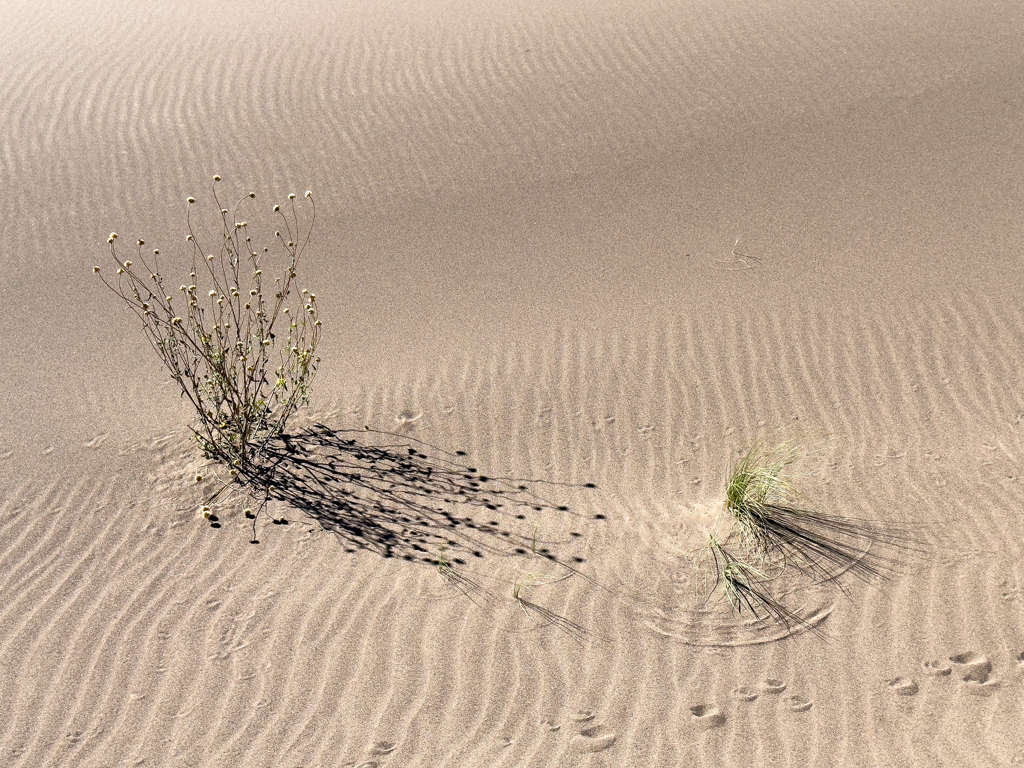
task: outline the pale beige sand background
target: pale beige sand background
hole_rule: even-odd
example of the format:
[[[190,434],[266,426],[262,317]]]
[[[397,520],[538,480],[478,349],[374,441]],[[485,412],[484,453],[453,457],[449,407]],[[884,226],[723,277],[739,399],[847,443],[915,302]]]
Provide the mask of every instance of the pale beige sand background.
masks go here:
[[[1015,2],[815,2],[341,3],[173,3],[4,2],[0,7],[0,202],[4,364],[0,371],[0,766],[342,766],[1009,765],[1024,759],[1021,582],[1024,338],[1021,271],[1024,86],[1024,7]],[[320,215],[303,276],[320,298],[325,331],[313,416],[335,427],[397,429],[402,413],[421,414],[409,434],[450,450],[465,448],[481,473],[555,481],[543,493],[571,510],[505,521],[529,536],[535,524],[588,574],[533,591],[535,600],[592,632],[583,648],[553,627],[536,631],[511,598],[511,576],[532,559],[484,558],[470,570],[502,599],[482,609],[445,587],[431,566],[347,551],[338,537],[301,524],[265,527],[256,547],[235,515],[216,531],[199,521],[182,403],[133,323],[91,275],[111,230],[177,252],[188,194],[207,204],[214,172],[234,197],[253,189],[263,210],[289,192],[315,191]],[[823,590],[794,594],[794,603],[821,616],[825,640],[806,633],[770,643],[770,631],[693,609],[694,576],[686,557],[732,458],[762,431],[788,425],[822,444],[805,489],[829,511],[918,525],[931,550],[888,583],[852,584],[849,600]]]

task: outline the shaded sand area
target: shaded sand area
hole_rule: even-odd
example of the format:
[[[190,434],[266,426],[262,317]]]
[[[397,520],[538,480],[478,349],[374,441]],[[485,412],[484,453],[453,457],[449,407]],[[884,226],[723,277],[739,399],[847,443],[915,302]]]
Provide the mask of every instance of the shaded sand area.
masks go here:
[[[0,10],[0,200],[4,362],[0,386],[0,766],[802,766],[1015,765],[1023,761],[1024,337],[1021,180],[1024,176],[1024,5],[1006,2],[576,2],[316,2],[175,4],[5,2]],[[326,427],[299,440],[299,453],[367,446],[365,472],[393,461],[417,495],[453,493],[440,528],[452,543],[420,536],[380,488],[356,514],[325,490],[273,506],[289,525],[259,521],[257,547],[241,510],[222,510],[219,530],[202,521],[185,406],[136,326],[92,275],[111,229],[183,257],[186,196],[208,206],[215,172],[230,198],[256,192],[254,220],[288,192],[315,191],[319,216],[301,280],[318,294],[325,333],[313,407],[294,428]],[[928,546],[889,579],[793,590],[788,603],[821,632],[787,632],[732,616],[723,602],[699,609],[691,554],[722,491],[728,465],[761,433],[785,426],[823,447],[808,461],[802,488],[825,511],[914,527]],[[448,581],[429,560],[459,557]]]

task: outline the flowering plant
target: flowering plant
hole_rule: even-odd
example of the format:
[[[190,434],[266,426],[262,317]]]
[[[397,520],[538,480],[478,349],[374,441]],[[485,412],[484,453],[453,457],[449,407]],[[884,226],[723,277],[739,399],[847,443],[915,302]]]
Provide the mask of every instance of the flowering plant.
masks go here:
[[[109,234],[109,252],[117,265],[115,282],[99,277],[142,321],[143,331],[163,363],[195,409],[199,421],[190,429],[205,456],[228,467],[232,476],[246,482],[258,471],[267,442],[282,432],[289,417],[309,401],[310,386],[320,360],[315,353],[321,330],[315,295],[306,289],[296,290],[297,265],[309,240],[316,214],[312,192],[304,193],[311,210],[307,224],[303,225],[292,193],[284,207],[275,204],[273,211],[280,219],[280,229],[275,232],[275,252],[255,247],[238,210],[254,193],[241,198],[230,212],[220,204],[215,175],[212,194],[220,214],[221,231],[216,250],[204,249],[193,226],[192,211],[196,199],[188,197],[187,240],[191,249],[191,266],[187,281],[175,292],[165,287],[158,248],[143,256],[144,240],[137,240],[135,261],[122,259],[117,252],[117,233]],[[285,266],[271,281],[263,269],[283,260]]]

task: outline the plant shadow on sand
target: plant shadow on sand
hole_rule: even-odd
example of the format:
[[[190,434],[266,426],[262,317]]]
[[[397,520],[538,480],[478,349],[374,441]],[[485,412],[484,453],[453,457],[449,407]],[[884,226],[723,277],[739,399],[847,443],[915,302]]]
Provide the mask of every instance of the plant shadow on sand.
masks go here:
[[[549,501],[537,488],[594,489],[594,483],[576,485],[486,475],[471,463],[465,451],[447,451],[407,435],[368,429],[336,429],[317,423],[293,433],[281,435],[268,442],[260,470],[250,475],[244,490],[260,502],[258,513],[246,512],[252,520],[253,543],[257,543],[257,523],[270,502],[278,502],[301,514],[306,520],[341,539],[347,552],[370,551],[384,558],[396,558],[435,566],[444,583],[476,602],[497,603],[497,596],[463,568],[471,561],[492,557],[544,562],[559,571],[544,577],[544,585],[574,576],[590,579],[578,570],[585,558],[553,551],[561,545],[568,549],[583,536],[569,525],[575,516],[568,506]],[[586,629],[528,599],[521,580],[511,585],[514,599],[536,627],[555,626],[578,642],[587,637]],[[553,527],[570,528],[562,539],[539,538],[538,532]],[[287,524],[286,517],[271,517],[273,524]]]

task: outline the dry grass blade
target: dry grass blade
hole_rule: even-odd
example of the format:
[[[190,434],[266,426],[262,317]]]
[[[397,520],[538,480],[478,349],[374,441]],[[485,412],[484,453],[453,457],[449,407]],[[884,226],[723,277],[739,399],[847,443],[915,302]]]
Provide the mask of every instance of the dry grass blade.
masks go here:
[[[518,601],[521,607],[534,624],[538,627],[554,626],[568,636],[582,647],[590,637],[591,633],[583,626],[546,608],[524,598],[519,598]]]
[[[446,547],[442,547],[438,557],[437,566],[437,571],[442,580],[447,586],[451,586],[474,603],[480,607],[480,601],[486,603],[492,603],[497,599],[493,594],[476,581],[459,572],[453,562],[449,559]]]
[[[554,584],[571,577],[573,573],[568,571],[562,575],[543,574],[532,572],[522,573],[513,585],[513,596],[523,612],[537,628],[553,626],[566,634],[578,644],[582,645],[590,635],[589,631],[581,625],[542,606],[528,599],[527,595],[535,587]]]

